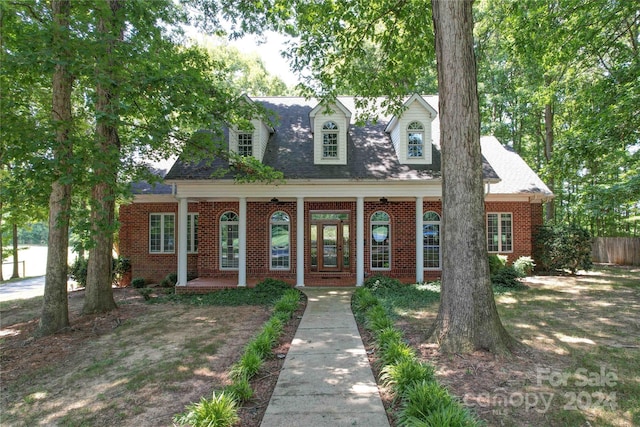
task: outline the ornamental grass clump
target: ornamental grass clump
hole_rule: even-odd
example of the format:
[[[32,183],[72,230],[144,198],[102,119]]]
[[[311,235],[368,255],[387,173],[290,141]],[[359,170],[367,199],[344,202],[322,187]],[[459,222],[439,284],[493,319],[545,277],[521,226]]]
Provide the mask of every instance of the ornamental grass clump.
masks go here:
[[[185,425],[207,427],[230,427],[237,423],[239,419],[237,412],[237,406],[235,398],[230,394],[222,392],[218,394],[214,391],[211,399],[202,398],[199,402],[191,404],[187,406],[185,412],[174,417],[174,422],[180,425]]]
[[[405,396],[408,390],[416,384],[423,382],[430,382],[435,381],[434,375],[435,371],[434,367],[429,364],[421,362],[415,359],[404,359],[395,364],[386,365],[382,370],[380,376],[380,380],[384,386],[393,389],[396,398],[401,398]]]

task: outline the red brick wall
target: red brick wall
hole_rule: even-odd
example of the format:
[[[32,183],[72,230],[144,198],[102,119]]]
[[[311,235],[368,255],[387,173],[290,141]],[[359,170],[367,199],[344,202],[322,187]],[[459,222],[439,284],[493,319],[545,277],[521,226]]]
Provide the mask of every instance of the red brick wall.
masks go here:
[[[176,217],[176,234],[177,232],[177,203],[134,203],[127,205],[122,205],[119,210],[119,220],[121,224],[119,235],[119,246],[121,255],[129,258],[132,266],[131,274],[132,278],[144,278],[148,283],[159,282],[168,274],[177,271],[177,252],[172,254],[149,254],[149,214],[154,213],[174,213]],[[189,254],[187,265],[188,274],[194,276],[198,275],[198,254]],[[189,203],[188,208],[189,213],[198,213],[198,203]]]
[[[384,274],[409,282],[415,280],[416,235],[415,230],[415,201],[390,201],[384,204],[374,201],[364,203],[365,243],[365,276]],[[247,202],[247,277],[276,277],[294,284],[296,279],[296,239],[297,227],[295,202]],[[177,269],[177,254],[149,254],[149,213],[177,213],[177,203],[135,203],[120,207],[120,248],[122,255],[131,258],[132,276],[157,281]],[[222,277],[237,278],[237,271],[220,269],[219,252],[219,238],[220,216],[227,211],[238,213],[239,202],[200,202],[189,204],[189,212],[198,213],[198,254],[188,254],[188,273],[202,277]],[[524,202],[487,202],[486,212],[511,212],[513,220],[513,252],[507,254],[510,262],[524,255],[531,255],[533,226],[542,224],[542,208],[540,204],[531,204]],[[309,237],[310,211],[349,211],[350,241],[351,265],[346,273],[323,275],[338,280],[355,282],[356,266],[356,202],[305,202],[305,257],[310,257]],[[370,255],[370,217],[378,209],[389,214],[391,223],[391,270],[371,270]],[[290,216],[290,269],[286,271],[270,269],[269,221],[272,214],[277,211],[283,211]],[[311,272],[308,261],[305,265],[305,284],[328,284],[322,281],[323,273]],[[423,212],[434,211],[442,215],[441,201],[424,201]],[[425,280],[440,278],[440,271],[424,270]]]

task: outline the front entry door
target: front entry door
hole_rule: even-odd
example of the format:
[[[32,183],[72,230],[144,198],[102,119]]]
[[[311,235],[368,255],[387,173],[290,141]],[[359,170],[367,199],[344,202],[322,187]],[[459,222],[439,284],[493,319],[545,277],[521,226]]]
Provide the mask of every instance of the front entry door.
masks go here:
[[[323,222],[319,224],[319,238],[318,244],[319,248],[318,267],[319,271],[341,271],[343,263],[343,243],[342,228],[340,222]]]

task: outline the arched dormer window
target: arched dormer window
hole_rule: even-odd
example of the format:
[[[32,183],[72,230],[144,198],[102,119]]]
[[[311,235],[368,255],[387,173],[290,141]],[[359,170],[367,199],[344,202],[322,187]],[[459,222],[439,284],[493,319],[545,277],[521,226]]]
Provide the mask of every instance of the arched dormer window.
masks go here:
[[[371,244],[370,248],[371,254],[371,270],[389,270],[391,267],[391,262],[390,255],[391,251],[390,230],[390,217],[385,211],[376,211],[371,217],[371,233],[370,240]]]
[[[339,129],[336,123],[332,121],[328,121],[323,124],[322,129],[322,159],[334,159],[338,158],[338,133]]]
[[[282,211],[278,211],[273,213],[270,219],[270,244],[271,252],[270,257],[272,270],[288,270],[290,267],[290,219],[289,215]]]
[[[407,127],[407,158],[422,158],[424,155],[424,129],[423,124],[417,121],[412,121]]]

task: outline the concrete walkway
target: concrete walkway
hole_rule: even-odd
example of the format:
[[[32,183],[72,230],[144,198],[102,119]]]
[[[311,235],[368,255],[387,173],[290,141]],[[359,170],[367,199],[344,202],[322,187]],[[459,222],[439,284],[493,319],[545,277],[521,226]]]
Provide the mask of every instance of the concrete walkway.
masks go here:
[[[276,427],[299,426],[309,427],[324,426],[390,426],[387,418],[350,305],[352,289],[336,288],[304,288],[304,292],[308,298],[308,304],[289,351],[262,422],[261,427]]]

